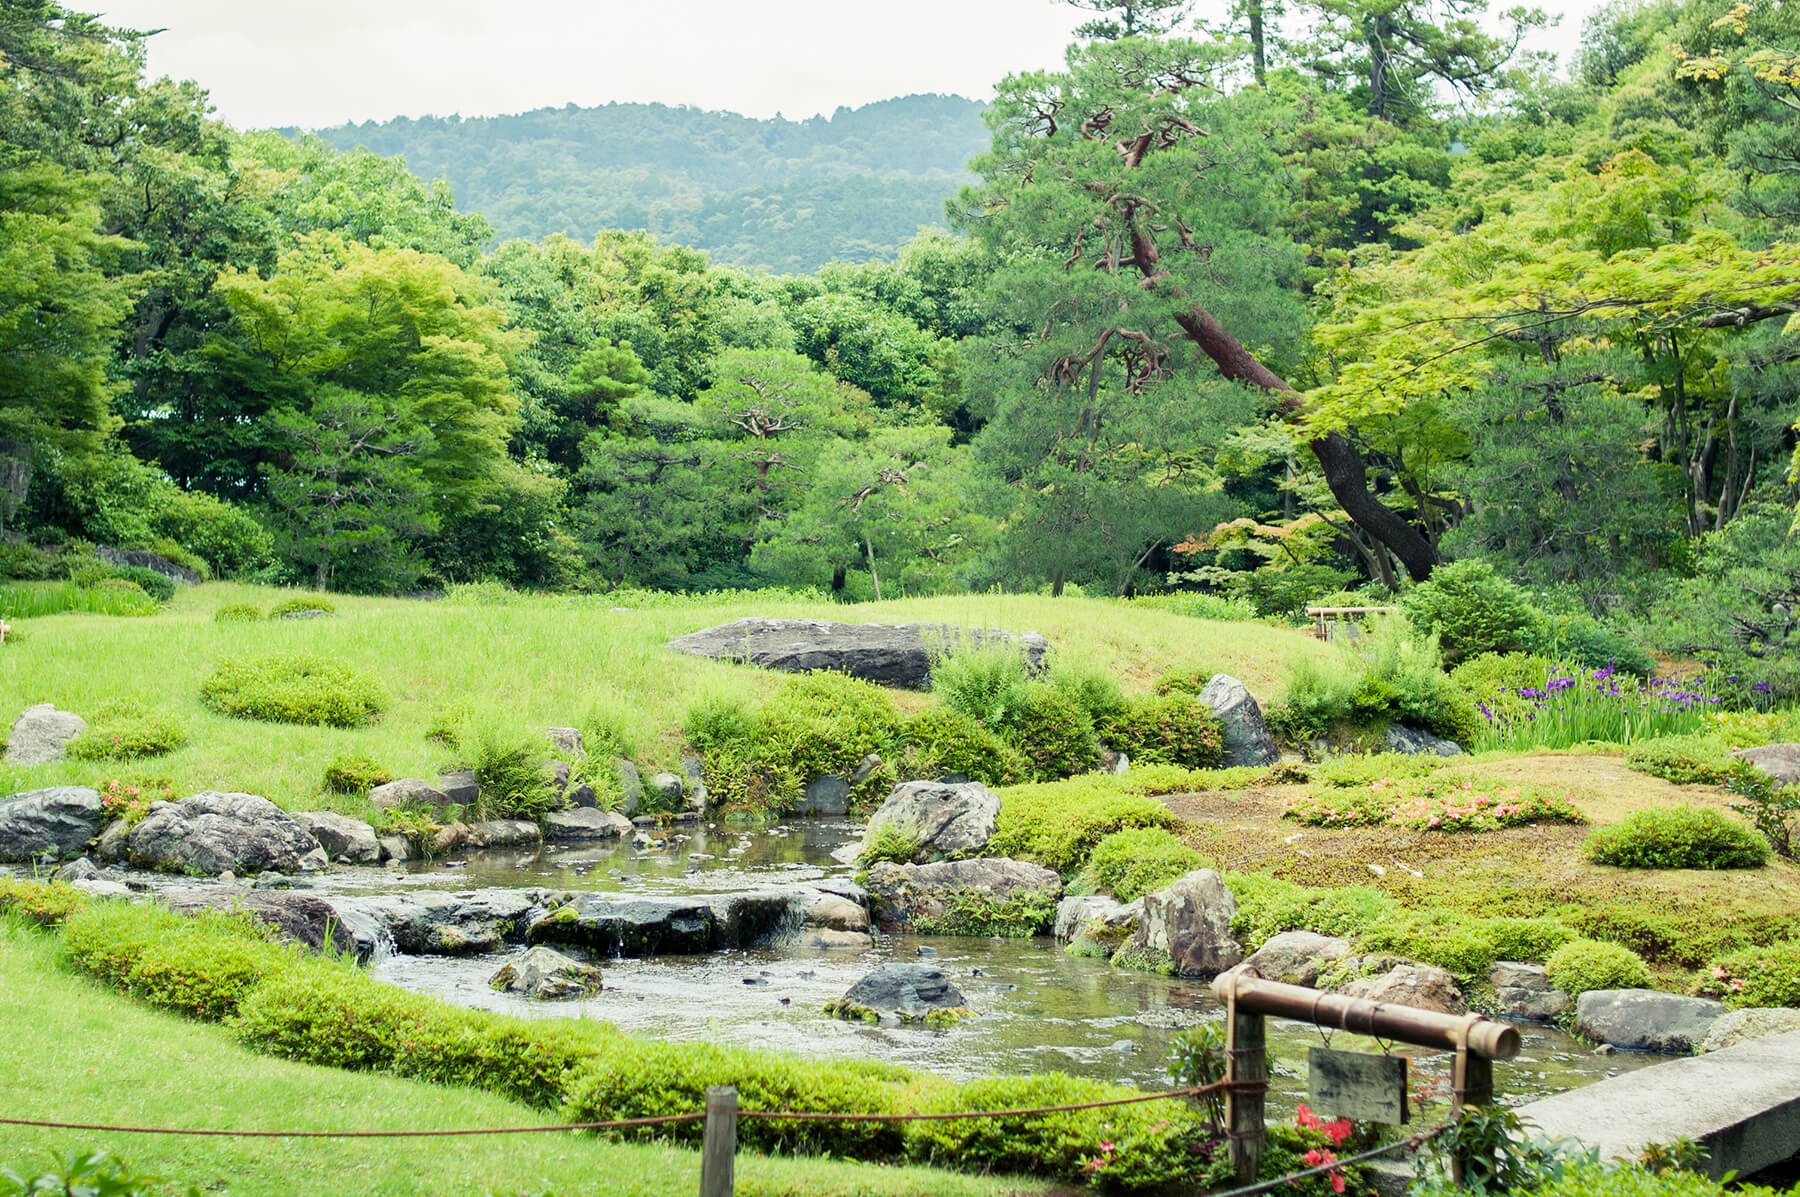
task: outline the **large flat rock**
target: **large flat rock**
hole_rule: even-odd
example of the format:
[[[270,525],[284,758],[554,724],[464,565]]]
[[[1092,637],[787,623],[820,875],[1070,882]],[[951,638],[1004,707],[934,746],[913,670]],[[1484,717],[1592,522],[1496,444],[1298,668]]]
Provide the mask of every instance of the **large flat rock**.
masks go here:
[[[928,687],[932,651],[967,641],[1017,643],[1035,671],[1049,647],[1047,640],[1037,633],[1014,633],[992,629],[964,629],[949,625],[919,624],[856,624],[794,619],[747,618],[672,639],[667,647],[689,655],[750,664],[787,672],[838,671],[878,684],[921,690]]]
[[[1550,1139],[1570,1137],[1598,1150],[1603,1159],[1636,1158],[1645,1147],[1685,1136],[1709,1150],[1706,1168],[1715,1179],[1732,1169],[1744,1175],[1791,1158],[1800,1146],[1800,1030],[1642,1069],[1525,1105],[1516,1112]]]
[[[687,955],[758,946],[796,929],[819,898],[819,891],[798,887],[708,895],[664,896],[632,896],[585,894],[535,919],[526,930],[529,943],[577,946],[607,956]]]

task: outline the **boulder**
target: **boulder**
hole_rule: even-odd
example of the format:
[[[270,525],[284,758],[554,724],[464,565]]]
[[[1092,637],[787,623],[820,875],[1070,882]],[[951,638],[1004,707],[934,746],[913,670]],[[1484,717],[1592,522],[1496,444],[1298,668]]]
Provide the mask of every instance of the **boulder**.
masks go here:
[[[1394,724],[1387,727],[1384,732],[1384,746],[1387,752],[1409,755],[1433,755],[1444,757],[1463,755],[1463,749],[1453,742],[1442,738],[1427,730],[1407,725]]]
[[[1800,1008],[1747,1008],[1728,1011],[1712,1024],[1699,1048],[1700,1052],[1713,1052],[1757,1039],[1800,1030]]]
[[[1800,743],[1777,743],[1743,749],[1733,753],[1733,757],[1748,761],[1755,767],[1769,776],[1780,786],[1800,785]]]
[[[605,956],[637,957],[666,954],[698,954],[725,949],[749,948],[765,944],[793,928],[817,899],[817,891],[799,888],[709,895],[631,897],[590,893],[579,895],[565,905],[540,915],[527,929],[528,942],[576,945]]]
[[[295,866],[295,871],[302,874],[307,874],[325,871],[330,867],[331,859],[322,847],[314,847],[312,850],[302,855]]]
[[[285,938],[319,953],[328,943],[335,952],[362,956],[354,936],[332,905],[316,895],[294,890],[241,890],[226,885],[207,888],[168,890],[159,895],[159,901],[176,912],[190,917],[206,911],[246,914],[275,928]]]
[[[949,1016],[970,1014],[964,997],[941,969],[929,965],[913,963],[890,963],[879,966],[853,985],[840,1000],[828,1006],[826,1011],[837,1017],[872,1021],[893,1019],[903,1022],[920,1022],[939,1010]]]
[[[465,769],[441,773],[439,779],[439,788],[445,795],[449,803],[466,807],[474,805],[479,797],[479,784],[473,771]]]
[[[1686,1055],[1702,1044],[1712,1027],[1725,1012],[1725,1007],[1717,1001],[1644,989],[1592,990],[1577,997],[1574,1030],[1584,1037],[1622,1049]]]
[[[821,928],[808,931],[797,942],[800,947],[820,949],[851,949],[858,950],[870,948],[874,942],[868,933]]]
[[[400,835],[383,835],[378,838],[383,860],[398,863],[404,863],[412,859],[413,854],[411,844],[407,837]]]
[[[95,898],[114,900],[129,900],[135,897],[134,891],[128,886],[119,882],[102,878],[83,878],[69,883],[75,888]]]
[[[468,847],[477,848],[512,847],[540,844],[542,836],[538,824],[529,820],[509,819],[498,819],[469,824],[466,840]]]
[[[334,812],[295,812],[294,819],[311,834],[332,860],[344,860],[354,864],[375,864],[381,860],[381,847],[373,829],[368,823]]]
[[[1506,1018],[1545,1021],[1558,1017],[1568,1008],[1570,996],[1550,983],[1544,966],[1527,963],[1498,962],[1491,968],[1489,980],[1494,990],[1499,1014]]]
[[[842,816],[848,812],[852,787],[848,778],[836,775],[815,776],[805,784],[801,797],[789,811],[793,815]]]
[[[677,774],[665,771],[654,773],[647,783],[648,795],[654,802],[657,809],[667,811],[676,809],[680,806],[683,793],[683,779]]]
[[[490,986],[496,990],[521,994],[532,999],[567,999],[589,996],[603,989],[601,970],[545,947],[532,947],[504,964],[490,979]]]
[[[68,741],[88,729],[86,721],[73,713],[57,710],[52,704],[44,703],[26,708],[14,723],[7,743],[4,760],[8,765],[31,766],[62,761]]]
[[[1066,951],[1069,955],[1107,960],[1134,934],[1142,915],[1142,899],[1123,905],[1108,897],[1064,898],[1058,905],[1054,934],[1058,939],[1066,941]]]
[[[129,833],[131,829],[125,819],[119,817],[108,824],[95,842],[94,855],[98,859],[109,864],[129,861]]]
[[[808,910],[805,917],[808,926],[828,929],[833,931],[867,933],[870,926],[870,918],[866,907],[860,903],[846,898],[827,894]]]
[[[98,791],[84,786],[59,786],[14,794],[0,800],[0,861],[28,862],[48,855],[58,859],[80,854],[102,829],[106,820]]]
[[[543,839],[552,842],[589,841],[616,838],[632,831],[632,822],[620,813],[579,806],[568,810],[551,813],[544,818],[542,824]]]
[[[399,951],[412,954],[475,955],[493,952],[510,943],[522,942],[531,923],[543,913],[543,908],[527,894],[507,889],[485,889],[454,894],[432,891],[341,900],[342,904],[366,911],[384,923]]]
[[[280,611],[271,615],[271,619],[282,620],[306,620],[334,618],[334,613],[319,607],[307,607]]]
[[[1185,875],[1158,892],[1144,896],[1141,920],[1131,937],[1120,950],[1121,964],[1207,980],[1239,963],[1244,958],[1241,947],[1229,928],[1237,910],[1236,901],[1215,869],[1199,869]]]
[[[633,762],[621,758],[615,762],[622,795],[621,801],[617,809],[620,813],[628,818],[636,815],[641,808],[643,796],[643,785],[639,771]]]
[[[553,727],[545,730],[554,751],[575,761],[584,761],[586,757],[582,733],[579,729],[564,727]]]
[[[249,794],[206,791],[177,802],[154,802],[142,820],[130,830],[127,843],[131,861],[140,867],[205,875],[230,871],[239,875],[267,870],[292,871],[299,867],[303,858],[320,849],[314,837],[292,817],[264,797]]]
[[[159,554],[143,550],[123,550],[105,545],[94,548],[94,556],[105,563],[116,566],[148,569],[182,585],[198,585],[203,579],[199,573],[176,563]]]
[[[1348,996],[1386,1003],[1402,1005],[1454,1015],[1467,1014],[1468,1009],[1464,996],[1450,973],[1440,967],[1418,964],[1398,964],[1383,975],[1355,980],[1344,986],[1341,992]]]
[[[876,920],[883,928],[896,931],[937,920],[952,912],[957,897],[972,892],[979,892],[1000,905],[1012,899],[1037,896],[1054,905],[1063,890],[1060,876],[1054,871],[1034,864],[1003,858],[974,858],[917,865],[880,861],[869,872],[865,880],[875,911]]]
[[[405,804],[420,807],[439,814],[452,803],[452,798],[443,790],[423,780],[414,778],[402,778],[369,789],[369,801],[377,809],[391,809]]]
[[[1104,920],[1126,909],[1126,905],[1107,895],[1066,896],[1058,902],[1053,927],[1053,937],[1059,942],[1066,942],[1073,938],[1084,924],[1092,920]]]
[[[1271,765],[1279,760],[1279,751],[1265,721],[1259,705],[1242,682],[1228,675],[1218,673],[1210,679],[1199,695],[1200,699],[1209,706],[1222,725],[1226,767]]]
[[[700,757],[682,757],[680,764],[684,781],[684,795],[686,811],[693,814],[704,814],[707,808],[708,792],[704,780],[704,762]]]
[[[432,838],[431,855],[438,856],[464,847],[469,841],[470,828],[462,822],[453,822],[439,828]]]
[[[920,859],[935,860],[972,855],[984,849],[994,832],[1001,800],[979,782],[907,781],[896,786],[884,803],[869,820],[863,836],[868,842],[881,833],[895,834],[917,845]]]
[[[51,880],[56,882],[71,883],[84,880],[97,880],[102,878],[102,872],[87,856],[81,856],[57,869],[52,875]]]
[[[932,653],[960,642],[999,642],[1019,645],[1034,673],[1040,668],[1049,643],[1037,633],[1015,634],[992,629],[970,630],[944,625],[848,624],[813,620],[749,618],[702,630],[669,641],[668,648],[693,656],[744,663],[787,672],[833,671],[884,685],[913,689],[928,689]]]
[[[1284,983],[1312,987],[1325,970],[1348,955],[1351,946],[1347,940],[1303,931],[1288,931],[1272,936],[1244,961],[1242,967],[1254,970],[1263,978]]]

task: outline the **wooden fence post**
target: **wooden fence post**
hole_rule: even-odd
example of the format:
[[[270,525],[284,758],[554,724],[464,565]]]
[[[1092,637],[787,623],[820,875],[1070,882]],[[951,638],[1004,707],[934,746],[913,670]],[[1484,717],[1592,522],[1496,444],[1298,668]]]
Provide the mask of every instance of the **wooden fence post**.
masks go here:
[[[1452,1073],[1453,1099],[1460,1113],[1461,1108],[1471,1106],[1479,1107],[1492,1105],[1494,1097],[1492,1061],[1465,1048],[1456,1053]],[[1456,1186],[1466,1186],[1470,1167],[1478,1157],[1474,1154],[1455,1150],[1451,1155],[1451,1179]],[[1482,1152],[1484,1170],[1491,1174],[1493,1170],[1492,1152]]]
[[[1242,1092],[1233,1086],[1226,1092],[1226,1118],[1229,1149],[1238,1184],[1255,1182],[1264,1148],[1265,1126],[1265,1093],[1259,1086]],[[1226,1078],[1228,1082],[1262,1082],[1267,1080],[1267,1063],[1264,1015],[1243,1010],[1232,1000],[1227,1011]]]
[[[706,1090],[700,1197],[734,1197],[734,1163],[737,1133],[738,1099],[737,1091],[732,1086],[713,1086]]]

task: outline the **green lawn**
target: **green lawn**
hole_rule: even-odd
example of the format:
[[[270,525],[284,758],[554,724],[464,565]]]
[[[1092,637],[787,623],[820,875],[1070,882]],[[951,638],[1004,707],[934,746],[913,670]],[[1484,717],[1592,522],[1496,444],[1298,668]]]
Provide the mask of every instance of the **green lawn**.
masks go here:
[[[52,937],[0,920],[0,1078],[0,1109],[8,1116],[64,1121],[249,1129],[419,1129],[535,1125],[554,1120],[540,1111],[477,1092],[295,1064],[252,1054],[235,1044],[226,1030],[151,1011],[56,968]],[[673,1147],[610,1143],[577,1134],[414,1140],[247,1140],[118,1135],[0,1126],[0,1164],[29,1175],[48,1166],[52,1152],[64,1155],[101,1146],[146,1172],[216,1193],[247,1197],[305,1194],[604,1194],[621,1197],[689,1196],[698,1191],[698,1153]],[[740,1195],[995,1197],[1049,1194],[1050,1188],[1033,1182],[965,1177],[922,1169],[742,1156],[737,1163]]]
[[[1328,651],[1303,633],[1256,624],[1211,622],[1102,600],[1021,596],[950,597],[852,606],[739,599],[723,605],[656,598],[654,608],[622,609],[612,597],[524,598],[498,605],[332,596],[339,614],[329,619],[219,624],[211,616],[223,604],[248,602],[265,609],[293,592],[223,583],[182,590],[169,608],[150,618],[133,618],[71,613],[16,621],[20,634],[0,648],[0,729],[25,705],[46,701],[82,714],[110,699],[131,698],[179,717],[187,725],[188,746],[166,756],[125,766],[64,764],[0,771],[0,792],[129,776],[168,778],[180,796],[207,788],[257,792],[292,810],[330,804],[354,813],[361,801],[332,800],[322,789],[323,768],[340,753],[366,754],[396,775],[431,776],[454,756],[425,737],[434,717],[454,703],[468,702],[478,720],[505,731],[578,724],[598,705],[622,714],[645,765],[671,766],[680,752],[679,728],[687,708],[708,694],[756,698],[777,688],[781,675],[674,655],[662,646],[674,636],[751,614],[856,621],[935,621],[1041,632],[1071,661],[1109,671],[1140,691],[1170,668],[1218,669],[1239,675],[1265,701],[1282,689],[1292,660]],[[314,653],[338,659],[378,677],[388,696],[387,712],[376,726],[355,730],[286,726],[224,718],[199,705],[198,686],[220,659],[290,652]]]

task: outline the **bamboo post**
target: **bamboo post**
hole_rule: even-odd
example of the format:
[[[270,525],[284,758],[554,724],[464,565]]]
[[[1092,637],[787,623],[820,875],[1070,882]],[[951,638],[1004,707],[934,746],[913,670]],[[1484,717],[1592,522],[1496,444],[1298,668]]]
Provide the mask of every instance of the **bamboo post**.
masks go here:
[[[700,1197],[734,1197],[734,1162],[737,1136],[738,1096],[734,1086],[712,1086],[706,1090]]]
[[[1464,1048],[1456,1053],[1452,1073],[1453,1097],[1459,1112],[1464,1107],[1478,1107],[1492,1104],[1494,1097],[1492,1061]],[[1477,1156],[1473,1153],[1458,1151],[1451,1153],[1451,1179],[1456,1186],[1466,1186],[1471,1164],[1475,1163]],[[1483,1152],[1483,1171],[1491,1174],[1493,1170],[1492,1152]]]
[[[1226,1122],[1230,1154],[1238,1184],[1255,1182],[1264,1148],[1265,1128],[1265,1094],[1259,1084],[1241,1092],[1235,1082],[1262,1082],[1267,1080],[1267,1063],[1264,1015],[1243,1010],[1233,997],[1227,1000],[1226,1080],[1235,1083],[1226,1092]]]

